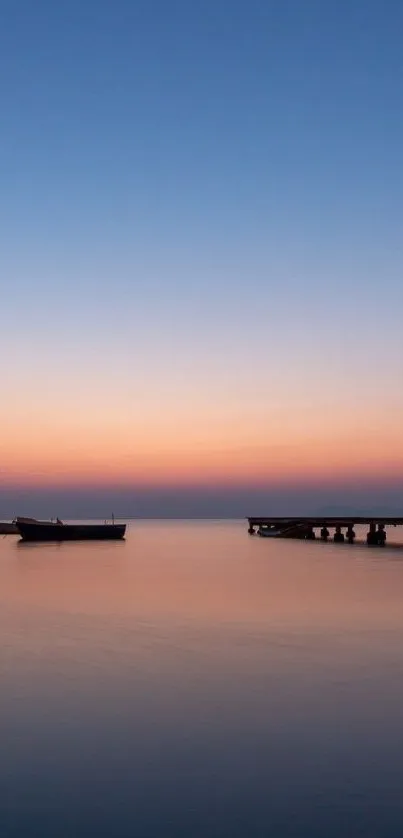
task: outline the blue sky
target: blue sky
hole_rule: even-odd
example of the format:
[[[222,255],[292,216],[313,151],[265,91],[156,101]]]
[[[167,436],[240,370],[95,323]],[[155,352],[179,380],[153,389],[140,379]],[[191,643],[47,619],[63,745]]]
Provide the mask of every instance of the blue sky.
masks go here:
[[[85,403],[87,425],[97,425],[102,409],[102,383],[107,377],[117,406],[104,435],[110,446],[118,410],[129,417],[141,410],[160,436],[157,418],[163,412],[181,427],[205,417],[211,451],[221,444],[213,429],[231,415],[238,418],[241,440],[272,419],[273,410],[299,416],[309,438],[309,410],[330,426],[367,416],[385,446],[403,415],[402,267],[403,131],[403,5],[399,2],[244,1],[149,2],[50,2],[4,2],[0,30],[1,137],[0,266],[6,311],[0,336],[8,393],[3,409],[3,438],[8,451],[18,443],[6,431],[17,423],[23,433],[22,411],[29,409],[40,427],[44,405],[54,425],[65,406],[66,384],[72,415]],[[184,396],[194,405],[194,418]]]

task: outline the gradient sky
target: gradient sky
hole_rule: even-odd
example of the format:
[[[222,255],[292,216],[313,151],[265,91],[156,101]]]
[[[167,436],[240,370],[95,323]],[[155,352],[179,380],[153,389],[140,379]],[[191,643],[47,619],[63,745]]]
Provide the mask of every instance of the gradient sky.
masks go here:
[[[211,491],[263,499],[266,492],[292,490],[303,502],[309,488],[315,505],[322,501],[324,488],[339,485],[341,496],[354,485],[356,502],[369,503],[368,486],[379,486],[397,504],[403,479],[403,4],[397,0],[196,0],[4,0],[0,15],[1,152],[0,213],[1,328],[0,495],[23,492],[26,499],[53,489],[83,498],[98,489],[106,505],[115,498],[128,515],[130,491],[156,493],[150,510],[163,515],[170,493],[185,500],[188,489],[195,492],[194,512],[202,509],[201,493]]]

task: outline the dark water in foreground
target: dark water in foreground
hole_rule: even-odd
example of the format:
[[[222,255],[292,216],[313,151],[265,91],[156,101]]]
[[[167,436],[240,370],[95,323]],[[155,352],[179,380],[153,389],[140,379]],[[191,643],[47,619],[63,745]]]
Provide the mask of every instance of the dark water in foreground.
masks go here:
[[[102,838],[220,838],[371,836],[382,838],[403,835],[403,549],[384,549],[266,540],[248,537],[243,523],[150,523],[133,524],[125,544],[18,545],[12,536],[0,540],[0,838],[77,838],[92,835]]]

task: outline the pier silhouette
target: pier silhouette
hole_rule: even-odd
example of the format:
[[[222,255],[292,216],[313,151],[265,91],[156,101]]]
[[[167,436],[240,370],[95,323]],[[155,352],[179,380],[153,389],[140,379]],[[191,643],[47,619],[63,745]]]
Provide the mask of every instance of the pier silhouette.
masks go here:
[[[265,537],[292,538],[303,540],[316,540],[316,530],[319,530],[319,539],[325,542],[332,538],[335,543],[342,543],[346,541],[350,544],[354,543],[356,536],[354,525],[368,525],[369,529],[366,538],[368,546],[384,546],[387,538],[386,527],[403,526],[403,517],[387,517],[381,516],[328,516],[324,517],[316,516],[286,517],[248,516],[248,534],[253,535],[259,535]],[[333,538],[330,531],[334,529]]]

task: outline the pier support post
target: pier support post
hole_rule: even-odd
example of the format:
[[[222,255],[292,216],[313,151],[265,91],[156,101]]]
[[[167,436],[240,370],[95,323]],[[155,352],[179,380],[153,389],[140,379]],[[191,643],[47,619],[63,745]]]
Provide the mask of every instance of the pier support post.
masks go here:
[[[335,543],[343,543],[345,539],[343,534],[341,530],[341,526],[336,526],[335,529],[334,537],[333,539]]]
[[[326,542],[328,539],[330,535],[329,531],[326,525],[324,525],[321,530],[320,533],[321,539]]]
[[[380,546],[385,546],[386,538],[386,536],[385,525],[381,523],[378,525],[377,538],[379,547]]]
[[[367,542],[368,546],[378,545],[378,539],[376,529],[376,525],[375,523],[371,523],[367,535]]]
[[[354,530],[352,525],[349,525],[346,532],[347,540],[349,544],[353,544],[356,536],[356,534]]]

